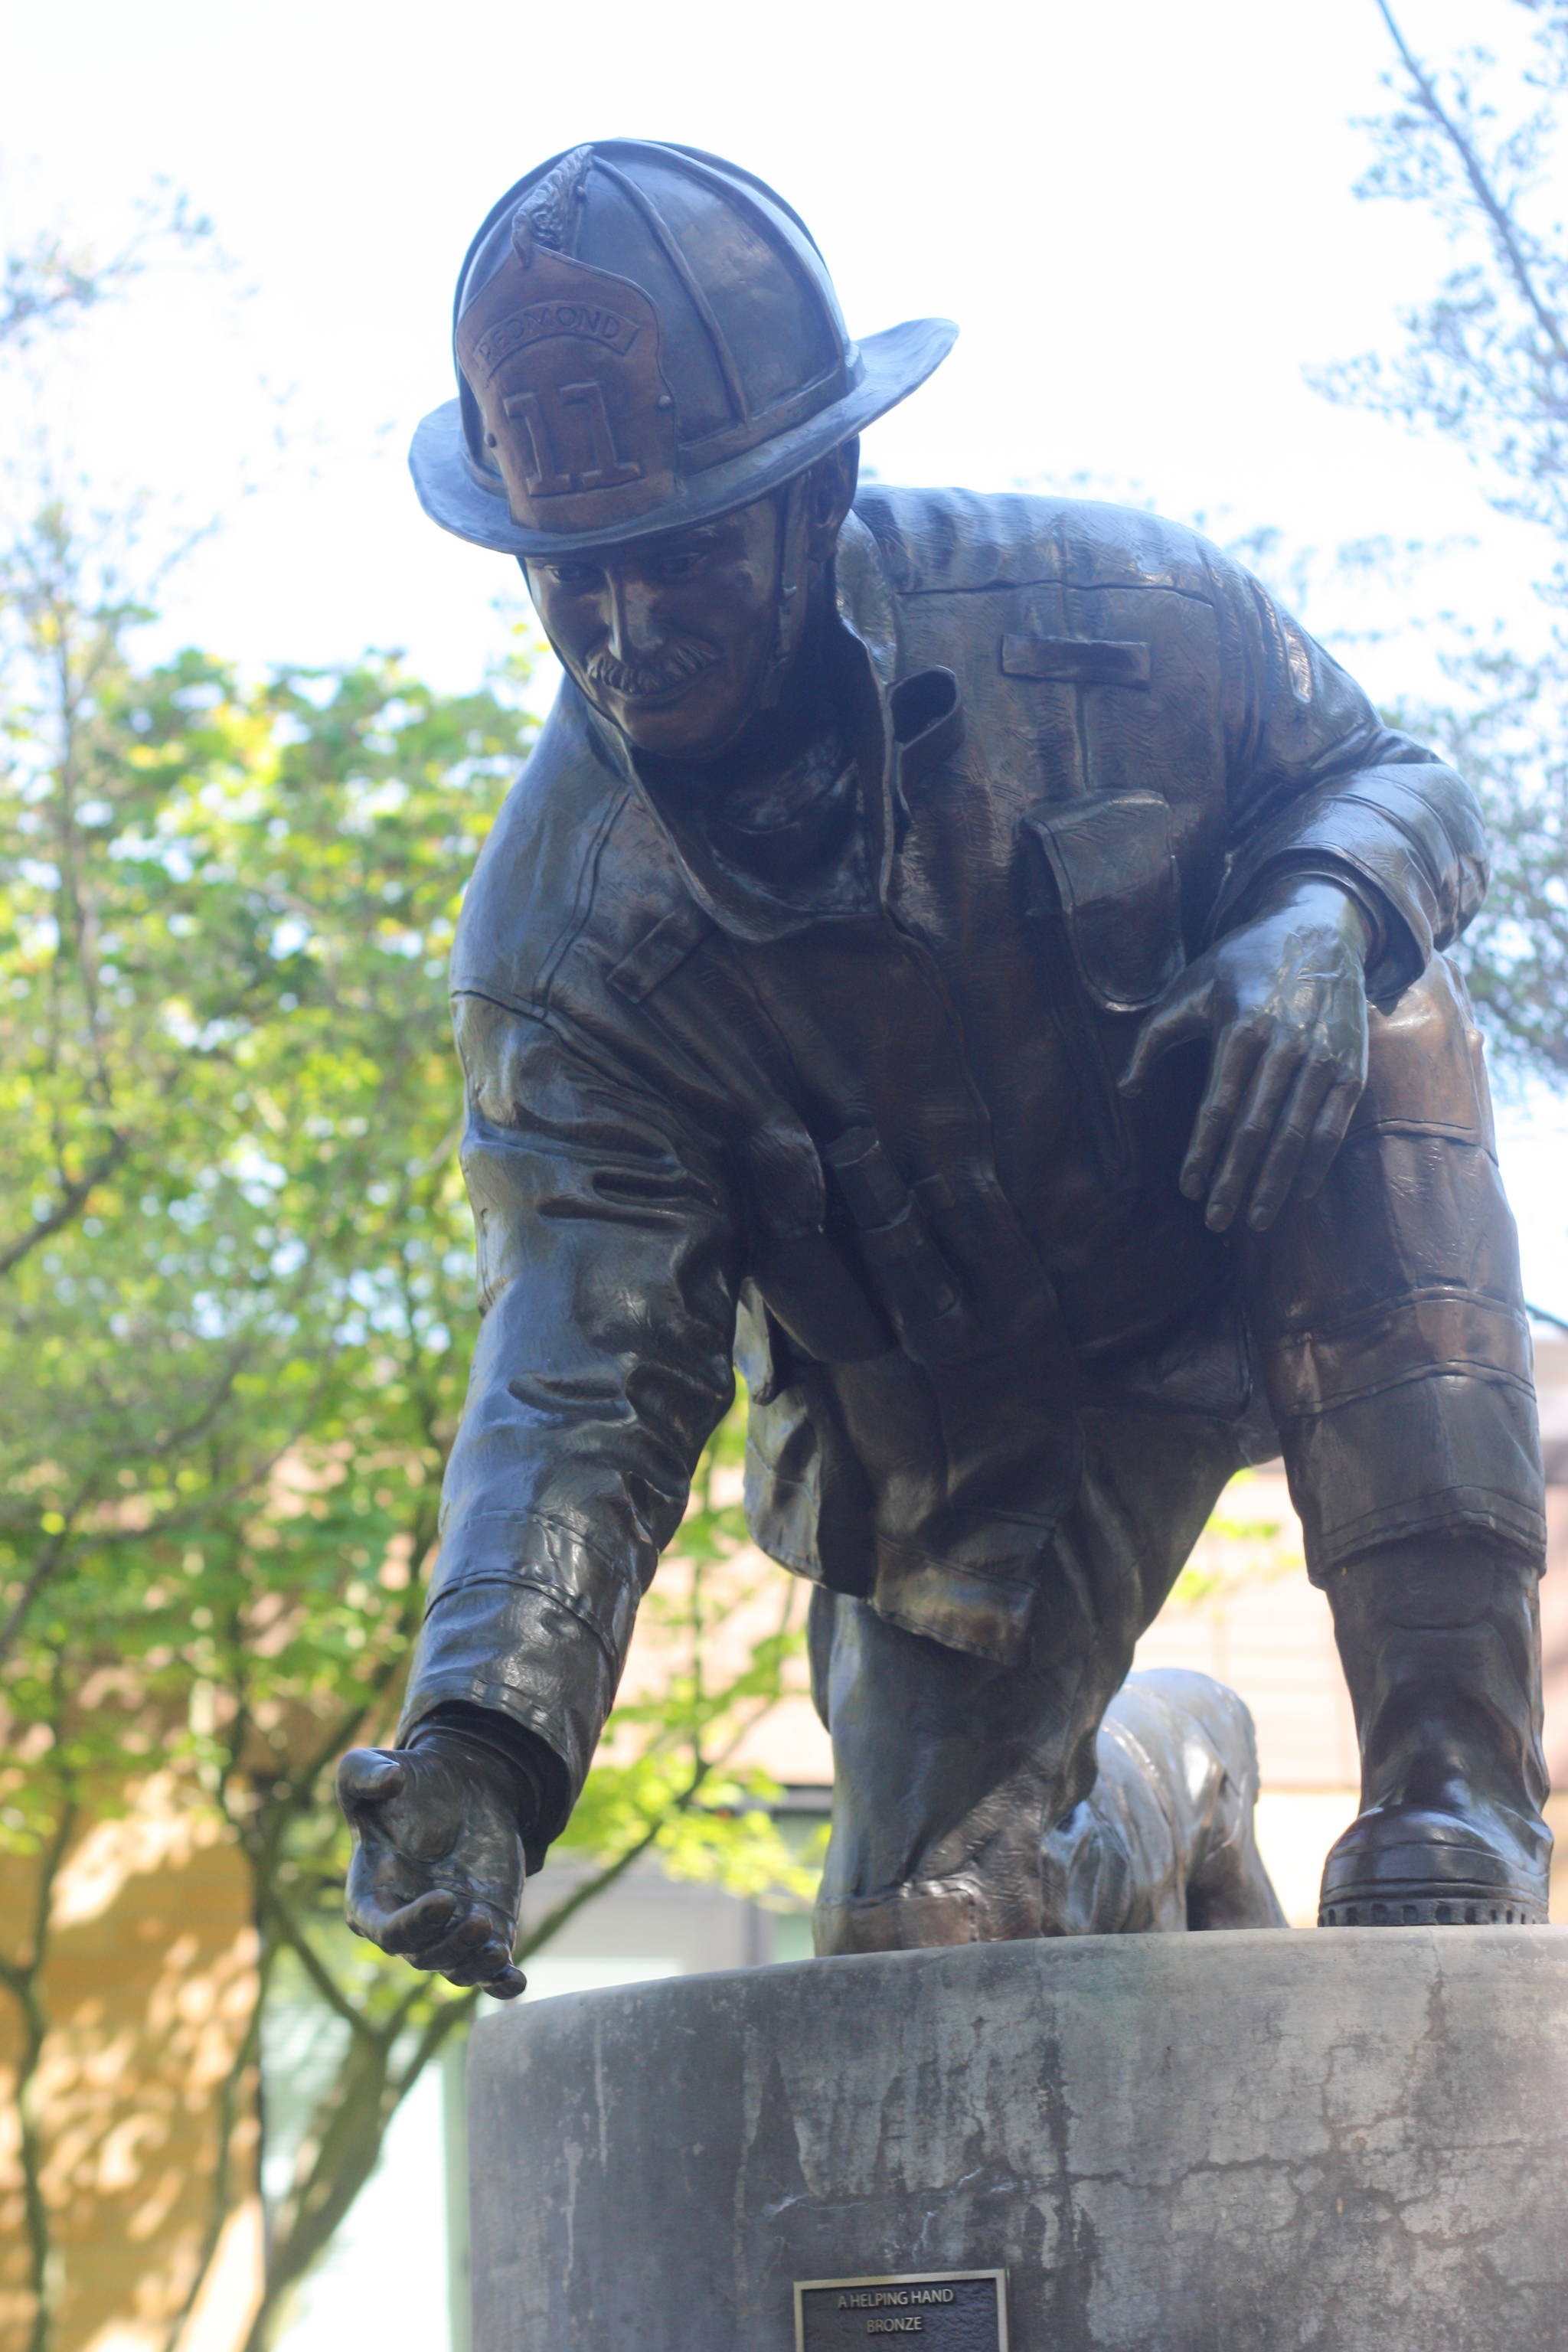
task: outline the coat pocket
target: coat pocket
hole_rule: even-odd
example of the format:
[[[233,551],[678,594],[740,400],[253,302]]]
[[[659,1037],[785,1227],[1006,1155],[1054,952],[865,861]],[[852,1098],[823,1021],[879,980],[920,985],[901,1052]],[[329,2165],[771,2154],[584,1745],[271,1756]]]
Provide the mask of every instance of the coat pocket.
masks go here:
[[[1024,821],[1043,856],[1076,975],[1096,1008],[1113,1014],[1141,1012],[1152,1005],[1173,982],[1184,967],[1178,874],[1172,845],[1169,805],[1162,795],[1147,789],[1101,793],[1030,813]]]
[[[1131,1137],[1116,1079],[1129,1052],[1135,1020],[1162,996],[1184,966],[1178,876],[1171,844],[1169,806],[1160,793],[1141,789],[1097,794],[1028,813],[1023,823],[1036,853],[1026,904],[1038,933],[1047,989],[1079,1086],[1087,1129],[1104,1179],[1114,1186],[1125,1184],[1133,1173]]]
[[[739,1150],[752,1226],[749,1288],[756,1293],[770,1349],[770,1364],[758,1371],[770,1399],[792,1381],[785,1367],[792,1358],[826,1362],[860,1360],[882,1353],[892,1340],[886,1324],[825,1230],[826,1202],[822,1168],[813,1139],[800,1123],[782,1118],[750,1133]],[[758,1394],[757,1382],[747,1370],[748,1382]]]

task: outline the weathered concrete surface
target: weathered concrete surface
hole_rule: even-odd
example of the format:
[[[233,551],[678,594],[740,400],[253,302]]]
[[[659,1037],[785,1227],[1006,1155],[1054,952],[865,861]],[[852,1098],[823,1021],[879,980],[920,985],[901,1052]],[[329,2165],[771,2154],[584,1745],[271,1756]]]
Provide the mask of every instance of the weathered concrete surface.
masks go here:
[[[792,2352],[794,2280],[1006,2265],[1016,2352],[1561,2352],[1568,2346],[1568,1936],[1550,1929],[1408,1929],[1090,1938],[843,1958],[574,1996],[493,2016],[477,2029],[470,2064],[476,2352]]]

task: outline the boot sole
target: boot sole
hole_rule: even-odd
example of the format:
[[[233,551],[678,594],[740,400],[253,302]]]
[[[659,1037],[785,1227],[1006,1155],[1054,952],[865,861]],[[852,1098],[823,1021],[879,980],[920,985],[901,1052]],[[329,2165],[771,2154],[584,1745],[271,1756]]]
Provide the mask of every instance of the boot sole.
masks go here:
[[[1320,1906],[1319,1927],[1499,1926],[1545,1927],[1548,1923],[1546,1906],[1488,1890],[1458,1888],[1440,1894],[1339,1897]]]

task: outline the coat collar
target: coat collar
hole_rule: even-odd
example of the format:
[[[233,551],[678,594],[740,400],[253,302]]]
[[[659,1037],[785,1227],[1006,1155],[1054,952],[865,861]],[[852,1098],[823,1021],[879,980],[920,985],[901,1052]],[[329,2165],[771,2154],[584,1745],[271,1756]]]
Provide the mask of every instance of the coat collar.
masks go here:
[[[842,528],[836,563],[836,592],[838,613],[845,630],[860,644],[877,688],[885,742],[893,756],[889,781],[896,798],[900,780],[950,754],[963,736],[963,693],[954,672],[942,666],[908,670],[900,643],[896,601],[872,531],[853,509]]]
[[[869,850],[879,907],[885,905],[895,856],[907,820],[900,784],[912,767],[946,754],[962,734],[963,718],[959,682],[942,667],[903,674],[895,599],[872,532],[853,510],[843,525],[836,558],[835,578],[849,733],[867,789]],[[737,938],[760,944],[798,933],[828,918],[783,903],[762,887],[743,882],[710,855],[700,825],[684,821],[649,786],[635,752],[568,680],[596,745],[638,796],[658,826],[693,899],[722,929]]]

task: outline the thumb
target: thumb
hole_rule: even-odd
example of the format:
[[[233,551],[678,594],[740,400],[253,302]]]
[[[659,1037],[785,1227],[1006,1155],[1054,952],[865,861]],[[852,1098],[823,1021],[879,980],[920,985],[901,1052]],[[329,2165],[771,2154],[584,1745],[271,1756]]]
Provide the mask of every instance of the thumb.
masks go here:
[[[341,1759],[337,1775],[337,1791],[340,1803],[345,1811],[357,1805],[381,1803],[399,1795],[405,1785],[406,1774],[402,1761],[382,1751],[361,1748],[350,1751]]]
[[[1206,982],[1184,973],[1145,1020],[1119,1087],[1125,1095],[1135,1095],[1143,1087],[1157,1060],[1173,1046],[1208,1034]]]

